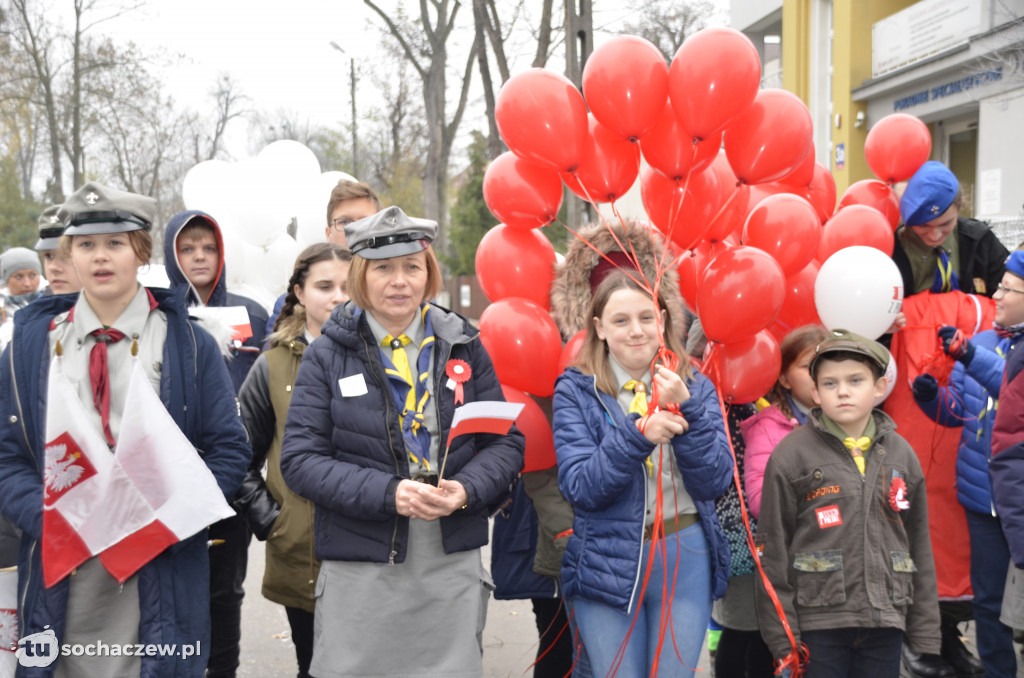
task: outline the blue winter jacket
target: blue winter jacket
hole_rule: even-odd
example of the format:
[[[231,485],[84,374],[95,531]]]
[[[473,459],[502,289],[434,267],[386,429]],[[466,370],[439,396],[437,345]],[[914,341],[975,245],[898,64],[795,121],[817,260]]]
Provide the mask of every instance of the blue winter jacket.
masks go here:
[[[43,587],[39,544],[42,528],[44,445],[48,371],[50,364],[48,334],[51,318],[73,307],[78,295],[59,295],[41,299],[19,312],[12,342],[0,360],[0,511],[22,530],[19,560],[18,606],[21,637],[50,628],[60,641],[64,633],[69,584],[67,577],[49,589]],[[213,339],[186,319],[183,289],[179,295],[162,289],[150,289],[168,323],[162,365],[160,397],[171,416],[200,453],[227,499],[233,496],[241,482],[251,456],[227,370]],[[167,549],[138,572],[140,608],[139,642],[145,644],[202,644],[203,656],[189,659],[172,656],[142,657],[141,678],[203,677],[210,637],[209,570],[205,530]],[[44,668],[19,667],[18,677],[44,678],[53,675],[58,662]]]
[[[1005,359],[996,352],[1000,339],[993,329],[978,334],[969,341],[976,349],[967,369],[958,361],[950,376],[949,385],[940,389],[937,397],[929,401],[916,400],[921,409],[931,418],[943,426],[952,427],[962,426],[963,430],[956,463],[956,484],[958,500],[965,509],[995,516],[989,477],[989,462],[991,455],[991,436],[1005,363]]]
[[[570,368],[557,380],[553,405],[553,424],[560,488],[575,510],[574,526],[564,555],[562,572],[566,596],[595,600],[625,611],[631,610],[638,587],[646,506],[646,483],[644,461],[655,449],[636,427],[637,414],[624,415],[615,397],[597,390],[595,377]],[[689,430],[672,441],[686,490],[696,505],[709,547],[713,597],[721,597],[726,591],[729,575],[730,550],[715,511],[714,500],[726,491],[733,479],[733,466],[721,410],[711,381],[699,373],[688,385],[692,397],[680,405],[680,412],[689,423]]]
[[[315,553],[322,560],[405,562],[410,518],[396,514],[395,494],[398,483],[411,475],[396,404],[378,347],[363,311],[349,302],[335,308],[318,338],[306,349],[295,383],[282,446],[281,467],[284,480],[292,490],[315,503]],[[464,485],[468,495],[467,507],[440,519],[444,551],[450,553],[481,547],[488,542],[488,517],[504,500],[523,465],[524,437],[514,427],[508,435],[468,434],[453,439],[443,475]],[[450,359],[461,359],[470,365],[471,376],[464,384],[464,401],[505,400],[492,364],[475,328],[459,315],[431,305],[429,313],[435,337],[431,405],[437,408],[442,453],[455,410],[454,391],[446,387],[445,367]],[[339,381],[346,378],[365,382],[366,394],[356,389],[343,396]]]
[[[227,364],[236,395],[249,372],[262,350],[268,321],[266,309],[257,302],[245,296],[233,294],[227,291],[224,241],[219,225],[212,216],[200,211],[185,211],[173,215],[166,226],[164,243],[165,267],[173,291],[183,287],[186,291],[186,304],[191,307],[203,303],[211,307],[244,306],[249,314],[252,335],[239,346],[233,346]],[[219,250],[220,264],[218,274],[209,298],[204,301],[199,299],[199,294],[180,268],[177,257],[177,238],[181,230],[194,220],[199,220],[214,231]]]

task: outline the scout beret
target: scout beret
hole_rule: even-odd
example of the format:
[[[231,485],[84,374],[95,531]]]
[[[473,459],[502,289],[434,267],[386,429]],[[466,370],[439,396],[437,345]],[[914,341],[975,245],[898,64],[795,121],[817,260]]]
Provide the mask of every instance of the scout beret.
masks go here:
[[[916,226],[924,224],[938,217],[946,211],[953,202],[959,189],[959,183],[951,171],[940,162],[928,161],[922,165],[908,181],[900,202],[900,210],[904,223],[909,226]]]

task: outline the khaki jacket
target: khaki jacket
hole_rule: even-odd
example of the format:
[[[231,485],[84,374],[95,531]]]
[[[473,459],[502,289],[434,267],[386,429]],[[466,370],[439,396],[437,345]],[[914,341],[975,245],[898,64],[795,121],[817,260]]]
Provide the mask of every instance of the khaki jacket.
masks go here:
[[[798,644],[801,631],[843,628],[898,628],[904,630],[907,645],[915,652],[940,653],[939,613],[935,570],[929,536],[925,483],[917,456],[904,439],[895,432],[895,423],[878,409],[873,412],[878,434],[865,455],[866,468],[863,478],[845,445],[820,424],[821,409],[814,409],[808,424],[793,431],[779,443],[767,463],[756,543],[766,575],[773,586]],[[776,658],[782,658],[792,649],[773,603],[760,579],[756,586],[757,612],[762,636]],[[908,507],[896,511],[890,496],[903,482]]]

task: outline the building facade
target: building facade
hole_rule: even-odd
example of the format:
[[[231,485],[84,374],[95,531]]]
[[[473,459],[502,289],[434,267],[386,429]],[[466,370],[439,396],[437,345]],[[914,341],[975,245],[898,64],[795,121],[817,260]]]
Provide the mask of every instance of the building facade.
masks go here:
[[[864,143],[868,130],[885,115],[909,112],[927,123],[932,135],[932,159],[946,163],[959,178],[966,201],[966,214],[990,221],[1007,245],[1014,248],[1024,240],[1024,0],[747,0],[732,3],[731,25],[749,36],[762,54],[764,86],[781,86],[803,98],[812,113],[817,159],[831,169],[840,195],[851,183],[873,177],[864,157]]]

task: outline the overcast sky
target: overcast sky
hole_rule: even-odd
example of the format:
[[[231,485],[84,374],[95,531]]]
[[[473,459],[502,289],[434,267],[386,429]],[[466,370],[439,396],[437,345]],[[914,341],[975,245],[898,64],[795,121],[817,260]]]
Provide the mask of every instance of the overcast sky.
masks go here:
[[[257,108],[267,111],[288,110],[322,125],[335,125],[349,121],[348,58],[329,46],[334,40],[356,59],[357,70],[365,74],[384,53],[379,28],[383,22],[360,0],[291,0],[286,3],[264,0],[147,0],[141,8],[98,26],[97,31],[124,36],[142,46],[186,57],[162,75],[169,91],[179,102],[203,111],[210,106],[207,95],[221,72],[229,72]],[[595,0],[595,28],[619,26],[630,14],[630,0]],[[465,1],[459,13],[458,58],[449,61],[453,69],[462,62],[465,48],[472,39],[470,6]],[[527,68],[532,57],[532,40],[524,39],[510,49],[514,71]],[[360,76],[357,97],[358,106],[378,100],[370,79]],[[483,127],[467,116],[463,130]],[[382,7],[395,7],[397,0],[379,0]],[[418,12],[418,3],[406,1],[407,11]],[[540,0],[532,0],[531,10],[539,14]],[[235,136],[233,152],[238,156],[240,139]],[[549,65],[561,71],[560,56]],[[243,125],[236,125],[235,135],[244,135]]]

